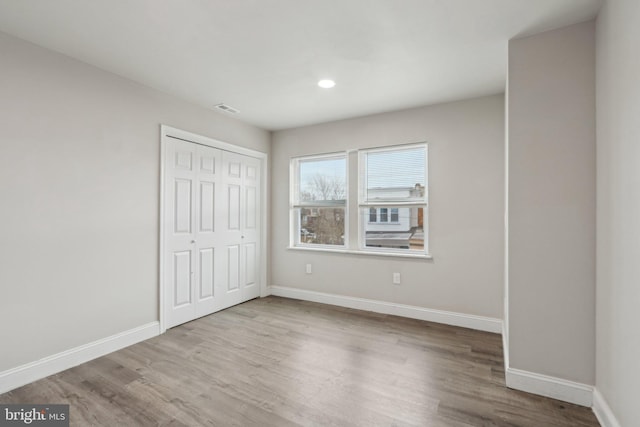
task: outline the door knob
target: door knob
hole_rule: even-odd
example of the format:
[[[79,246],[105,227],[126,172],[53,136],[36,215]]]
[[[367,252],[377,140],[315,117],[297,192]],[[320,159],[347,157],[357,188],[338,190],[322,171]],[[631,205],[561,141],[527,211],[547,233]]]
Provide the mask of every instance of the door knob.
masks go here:
[[[195,244],[196,242],[196,240],[191,240],[191,244]]]

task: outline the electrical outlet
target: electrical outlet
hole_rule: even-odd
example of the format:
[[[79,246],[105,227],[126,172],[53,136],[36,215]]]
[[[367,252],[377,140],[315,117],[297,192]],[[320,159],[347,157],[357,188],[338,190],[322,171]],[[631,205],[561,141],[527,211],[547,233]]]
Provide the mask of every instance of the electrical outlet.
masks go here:
[[[401,278],[400,273],[396,272],[397,273],[393,273],[393,284],[398,285],[402,284],[401,283]]]
[[[312,264],[306,264],[306,274],[312,274]]]

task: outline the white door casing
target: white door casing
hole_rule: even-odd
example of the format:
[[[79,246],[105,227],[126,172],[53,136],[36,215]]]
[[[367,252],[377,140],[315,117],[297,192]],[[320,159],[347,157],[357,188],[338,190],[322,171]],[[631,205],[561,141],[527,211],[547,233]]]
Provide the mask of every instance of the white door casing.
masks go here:
[[[161,304],[161,326],[163,330],[253,298],[260,296],[264,272],[262,235],[261,231],[263,220],[261,159],[172,137],[170,131],[186,133],[163,126],[163,182],[161,242]],[[220,143],[226,149],[228,144]]]

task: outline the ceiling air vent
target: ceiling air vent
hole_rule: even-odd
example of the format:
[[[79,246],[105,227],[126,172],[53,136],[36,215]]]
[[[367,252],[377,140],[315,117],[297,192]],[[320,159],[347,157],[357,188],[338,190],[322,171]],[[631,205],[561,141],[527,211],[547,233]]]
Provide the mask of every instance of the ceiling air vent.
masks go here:
[[[215,105],[215,108],[231,114],[235,114],[239,112],[238,110],[230,106],[223,103]]]

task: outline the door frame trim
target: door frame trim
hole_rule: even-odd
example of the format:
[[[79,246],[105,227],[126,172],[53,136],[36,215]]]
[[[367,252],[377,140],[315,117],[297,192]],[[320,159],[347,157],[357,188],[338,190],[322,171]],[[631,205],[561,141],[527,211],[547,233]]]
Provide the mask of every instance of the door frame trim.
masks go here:
[[[159,295],[158,304],[160,334],[166,332],[165,294],[164,265],[165,236],[164,231],[165,176],[166,147],[168,138],[178,139],[234,153],[253,157],[261,161],[261,186],[260,209],[261,214],[260,251],[259,269],[260,285],[260,297],[268,296],[267,285],[267,236],[268,214],[267,204],[268,154],[186,131],[165,125],[160,125],[161,134],[160,143],[160,190],[159,213],[159,240],[158,253]]]

